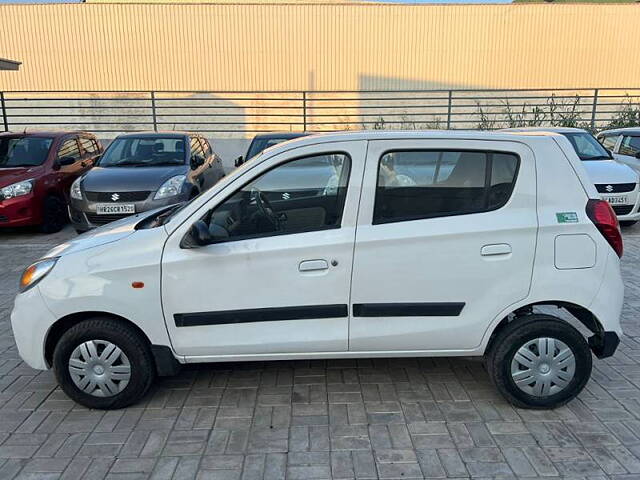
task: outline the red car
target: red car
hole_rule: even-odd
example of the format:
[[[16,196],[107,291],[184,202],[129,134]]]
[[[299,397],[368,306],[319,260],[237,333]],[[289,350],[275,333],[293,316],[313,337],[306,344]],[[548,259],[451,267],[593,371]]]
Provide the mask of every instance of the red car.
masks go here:
[[[41,230],[46,233],[52,233],[61,230],[68,220],[67,206],[70,187],[73,181],[92,167],[102,152],[102,146],[94,135],[83,132],[55,132],[32,131],[23,133],[0,133],[0,228],[39,225]]]

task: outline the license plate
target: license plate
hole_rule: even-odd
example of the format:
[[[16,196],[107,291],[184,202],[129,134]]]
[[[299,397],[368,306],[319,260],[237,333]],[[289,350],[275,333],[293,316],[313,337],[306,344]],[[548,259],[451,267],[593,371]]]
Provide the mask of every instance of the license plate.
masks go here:
[[[96,204],[96,213],[100,215],[105,214],[131,214],[135,213],[135,204]]]
[[[604,196],[603,199],[609,203],[613,205],[616,205],[627,204],[627,198],[626,196],[622,196],[610,197]]]

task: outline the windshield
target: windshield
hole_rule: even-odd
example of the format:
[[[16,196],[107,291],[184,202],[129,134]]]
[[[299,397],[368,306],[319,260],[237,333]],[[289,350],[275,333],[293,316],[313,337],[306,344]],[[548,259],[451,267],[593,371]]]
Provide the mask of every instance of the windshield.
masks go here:
[[[53,142],[53,138],[35,137],[18,137],[0,138],[0,168],[25,167],[29,167],[42,165],[46,159],[50,148]]]
[[[185,139],[177,137],[125,137],[115,139],[109,146],[99,161],[99,167],[144,166],[155,166],[178,165],[185,164],[186,159],[185,150]]]
[[[563,133],[564,136],[568,138],[575,150],[581,160],[585,161],[592,160],[609,160],[611,157],[608,151],[590,134],[585,132],[579,132],[577,133]]]

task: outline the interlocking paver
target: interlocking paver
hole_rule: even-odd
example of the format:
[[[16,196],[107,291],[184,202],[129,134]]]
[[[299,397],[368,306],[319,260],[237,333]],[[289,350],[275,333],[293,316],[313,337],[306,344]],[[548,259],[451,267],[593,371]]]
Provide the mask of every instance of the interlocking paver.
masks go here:
[[[117,412],[92,411],[75,404],[60,391],[51,372],[34,372],[20,360],[11,334],[9,315],[21,268],[56,244],[74,235],[69,228],[49,237],[23,231],[0,233],[0,263],[4,268],[0,280],[0,479],[26,478],[51,479],[172,479],[265,480],[459,478],[490,479],[501,478],[606,480],[640,480],[640,226],[625,230],[625,250],[622,266],[626,289],[623,324],[626,334],[615,357],[594,363],[593,377],[578,399],[554,411],[522,410],[510,406],[496,393],[478,359],[446,358],[419,358],[273,362],[188,366],[175,378],[161,378],[141,404]]]

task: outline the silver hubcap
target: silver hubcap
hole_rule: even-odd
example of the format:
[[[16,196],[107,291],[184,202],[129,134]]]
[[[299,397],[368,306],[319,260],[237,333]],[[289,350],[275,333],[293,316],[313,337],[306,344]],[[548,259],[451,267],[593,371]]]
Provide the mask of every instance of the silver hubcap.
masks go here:
[[[111,342],[103,340],[91,340],[83,343],[74,349],[69,360],[69,372],[74,383],[80,390],[93,396],[102,397],[108,397],[113,396],[124,390],[130,380],[131,374],[131,368],[129,360],[123,351]]]
[[[511,363],[511,372],[513,380],[519,389],[530,395],[541,397],[553,395],[561,391],[568,385],[575,375],[575,358],[571,349],[562,341],[552,338],[538,338],[528,342],[517,351]]]

